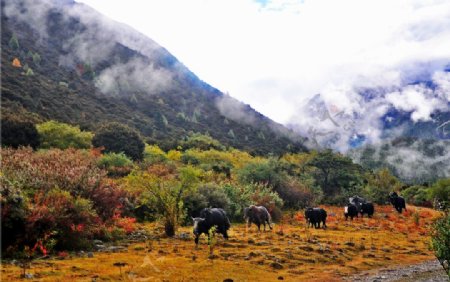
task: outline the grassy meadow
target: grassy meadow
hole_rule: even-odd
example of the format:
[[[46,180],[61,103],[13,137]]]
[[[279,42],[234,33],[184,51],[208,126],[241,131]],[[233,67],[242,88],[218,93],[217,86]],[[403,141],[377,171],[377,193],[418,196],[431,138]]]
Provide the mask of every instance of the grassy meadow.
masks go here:
[[[345,221],[341,207],[331,206],[322,206],[328,211],[327,230],[306,227],[302,213],[286,213],[281,222],[275,224],[272,231],[258,232],[256,226],[247,227],[243,224],[233,224],[230,233],[230,240],[226,241],[218,234],[210,247],[205,236],[201,238],[199,248],[195,248],[191,226],[181,227],[178,231],[179,236],[169,238],[163,235],[163,227],[153,223],[140,226],[150,234],[151,239],[141,242],[121,242],[126,248],[118,252],[94,252],[92,258],[76,252],[59,254],[46,259],[35,259],[26,273],[32,273],[34,280],[45,281],[215,281],[230,279],[234,281],[339,281],[344,277],[365,270],[397,265],[403,265],[434,259],[430,246],[429,228],[432,221],[440,216],[439,212],[430,209],[408,206],[408,211],[400,215],[390,206],[376,206],[376,212],[373,218],[359,218],[352,221]],[[5,262],[2,265],[2,281],[20,281],[22,267]]]

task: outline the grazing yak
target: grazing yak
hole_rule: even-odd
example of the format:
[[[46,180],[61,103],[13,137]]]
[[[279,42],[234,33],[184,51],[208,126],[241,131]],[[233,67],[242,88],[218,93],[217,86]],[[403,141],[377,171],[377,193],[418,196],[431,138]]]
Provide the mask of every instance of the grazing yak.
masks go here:
[[[362,203],[361,206],[360,213],[362,218],[365,215],[363,214],[367,214],[370,219],[373,215],[375,210],[373,204],[369,202],[365,202],[367,203]]]
[[[315,227],[316,229],[321,227],[320,226],[321,221],[323,224],[323,228],[327,228],[326,223],[327,213],[324,209],[320,208],[314,208],[308,207],[305,211],[305,217],[307,224],[308,228],[310,225]]]
[[[349,198],[349,204],[351,204],[355,206],[357,210],[357,212],[361,214],[361,218],[362,217],[365,215],[363,214],[367,214],[370,219],[373,216],[374,212],[374,206],[371,202],[367,202],[366,199],[363,198],[358,196],[354,196]]]
[[[220,208],[204,208],[200,213],[200,217],[193,218],[194,225],[193,232],[195,236],[195,244],[198,246],[199,238],[202,233],[207,234],[208,238],[210,237],[209,230],[214,226],[216,227],[216,231],[222,234],[225,239],[229,239],[228,238],[227,230],[231,227],[230,222],[224,210]]]
[[[391,192],[389,195],[389,199],[394,208],[400,213],[402,213],[402,209],[405,209],[406,211],[406,206],[405,199],[397,194],[396,192]]]
[[[351,219],[352,221],[354,217],[358,217],[358,212],[357,208],[353,203],[352,205],[351,203],[344,207],[344,215],[346,220],[347,220],[349,216]]]
[[[258,227],[258,231],[260,231],[260,227],[262,223],[264,226],[264,232],[266,229],[266,221],[271,231],[272,229],[271,222],[271,218],[270,214],[267,209],[263,206],[258,206],[252,205],[244,209],[244,221],[245,219],[249,228],[253,222]]]

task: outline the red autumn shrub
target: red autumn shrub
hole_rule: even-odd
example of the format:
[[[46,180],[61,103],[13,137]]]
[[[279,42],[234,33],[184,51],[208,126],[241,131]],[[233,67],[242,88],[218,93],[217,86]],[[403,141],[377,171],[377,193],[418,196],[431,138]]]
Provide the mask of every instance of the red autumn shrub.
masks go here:
[[[50,237],[56,241],[56,248],[61,249],[75,249],[87,247],[88,240],[93,238],[95,227],[99,220],[92,206],[92,202],[86,199],[71,196],[69,192],[58,189],[54,189],[46,193],[37,193],[32,201],[29,214],[26,220],[26,234],[28,242],[38,241],[50,233],[54,234]]]
[[[30,148],[20,148],[16,150],[12,149],[2,149],[2,172],[6,178],[13,179],[19,182],[19,184],[36,191],[48,191],[56,187],[59,187],[76,195],[82,195],[96,188],[107,173],[98,168],[96,157],[87,151],[72,149],[63,150],[55,149],[35,152]]]
[[[98,154],[94,151],[88,151],[71,149],[63,150],[53,149],[45,151],[34,152],[28,148],[21,148],[16,150],[6,148],[2,152],[2,165],[0,173],[0,180],[2,188],[0,192],[2,208],[2,237],[7,239],[2,241],[2,250],[10,249],[20,251],[27,247],[34,252],[39,251],[45,253],[53,248],[60,249],[85,249],[90,247],[92,239],[102,235],[103,230],[115,230],[108,233],[107,239],[114,239],[121,235],[133,230],[134,219],[121,217],[131,205],[126,193],[122,188],[106,178],[106,173],[97,167]]]
[[[113,218],[114,215],[118,213],[122,213],[127,207],[131,206],[127,196],[127,192],[114,183],[113,181],[105,180],[96,187],[88,196],[94,203],[97,213],[103,220],[107,220]]]

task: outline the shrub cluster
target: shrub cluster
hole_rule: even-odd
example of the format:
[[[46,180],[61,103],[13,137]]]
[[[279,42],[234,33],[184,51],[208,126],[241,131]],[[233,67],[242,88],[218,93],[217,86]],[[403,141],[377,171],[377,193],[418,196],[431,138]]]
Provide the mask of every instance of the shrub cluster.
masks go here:
[[[118,223],[122,218],[122,214],[126,211],[127,193],[114,183],[105,178],[106,172],[97,167],[98,157],[88,151],[69,149],[65,150],[53,149],[35,152],[29,148],[12,149],[8,148],[2,150],[1,186],[2,224],[2,250],[8,254],[22,250],[27,246],[32,249],[38,243],[42,249],[77,249],[89,247],[91,239],[100,237],[113,239],[112,231],[116,229],[127,233]]]

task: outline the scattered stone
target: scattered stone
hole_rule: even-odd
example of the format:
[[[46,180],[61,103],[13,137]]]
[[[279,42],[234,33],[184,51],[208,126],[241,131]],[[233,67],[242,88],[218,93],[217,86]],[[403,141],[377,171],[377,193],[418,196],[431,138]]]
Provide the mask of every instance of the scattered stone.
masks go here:
[[[373,254],[365,254],[364,253],[363,258],[374,258],[377,257]]]
[[[248,244],[255,244],[255,243],[254,239],[250,239],[252,238],[248,239],[247,243],[248,241]]]
[[[302,270],[289,270],[288,273],[293,274],[300,275],[304,273],[304,271]]]
[[[223,242],[222,247],[230,248],[235,246],[234,245],[227,242]]]
[[[215,259],[219,258],[219,256],[215,254],[210,254],[208,257],[208,259],[212,259],[210,260]]]
[[[102,240],[93,240],[93,244],[96,245],[103,245],[104,244]]]
[[[94,256],[93,252],[88,252],[87,255],[88,258],[93,258]]]
[[[298,249],[303,250],[309,252],[313,251],[314,249],[310,246],[299,246]]]
[[[189,241],[187,240],[191,240],[191,235],[189,233],[183,232],[184,233],[180,233],[177,237],[182,240]]]
[[[265,246],[270,245],[270,243],[266,241],[262,241],[258,242],[254,245],[261,246]]]
[[[25,273],[24,278],[27,279],[34,279],[34,275],[30,273]]]
[[[234,280],[229,278],[225,279],[224,278],[223,282],[234,282]]]
[[[261,254],[256,253],[252,251],[248,254],[248,257],[256,257],[260,255]]]
[[[269,264],[271,265],[270,266],[275,269],[283,269],[283,265],[277,262],[273,262]]]
[[[354,247],[352,246],[355,246],[355,243],[353,242],[347,241],[349,242],[345,242],[344,245],[350,246]]]
[[[102,250],[103,250],[107,247],[105,245],[101,244],[95,244],[94,246],[95,250],[99,251]]]
[[[122,246],[111,246],[107,248],[106,251],[109,252],[117,253],[118,252],[123,252],[127,251],[127,248],[126,248]]]
[[[284,280],[284,277],[283,276],[279,276],[278,279],[279,280]]]
[[[272,252],[278,252],[282,250],[279,248],[272,248]]]

